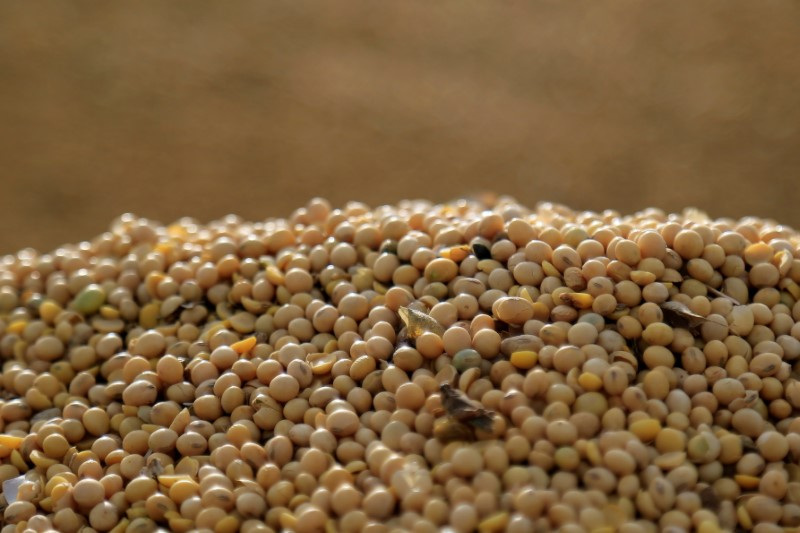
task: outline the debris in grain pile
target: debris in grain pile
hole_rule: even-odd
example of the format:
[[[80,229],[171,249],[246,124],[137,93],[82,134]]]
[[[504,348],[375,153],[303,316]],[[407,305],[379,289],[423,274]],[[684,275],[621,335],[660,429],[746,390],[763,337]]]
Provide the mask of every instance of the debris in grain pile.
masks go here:
[[[800,526],[800,380],[800,234],[766,219],[713,220],[694,210],[670,216],[652,208],[634,215],[580,212],[548,203],[531,210],[503,197],[490,205],[464,200],[441,206],[415,200],[373,209],[353,201],[340,210],[317,198],[287,219],[249,223],[233,215],[206,225],[185,218],[166,227],[126,214],[94,240],[43,254],[27,249],[0,260],[0,472],[3,533],[52,530],[73,533],[87,526],[97,531],[415,531],[657,531],[777,530]]]

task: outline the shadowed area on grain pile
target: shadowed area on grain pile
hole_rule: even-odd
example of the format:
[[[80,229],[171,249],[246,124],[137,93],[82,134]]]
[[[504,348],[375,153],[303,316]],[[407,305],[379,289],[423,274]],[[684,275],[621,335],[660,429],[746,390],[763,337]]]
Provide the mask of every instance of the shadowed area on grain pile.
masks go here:
[[[64,3],[2,3],[0,16],[0,254],[30,245],[42,249],[91,237],[104,230],[115,215],[128,211],[167,222],[186,214],[204,221],[232,212],[253,219],[287,215],[313,195],[324,195],[337,205],[354,198],[374,205],[409,196],[442,200],[487,189],[512,194],[529,206],[546,199],[585,209],[633,211],[651,205],[674,211],[693,204],[717,216],[759,215],[799,226],[797,181],[800,176],[800,32],[796,31],[800,5],[790,2],[642,2],[510,3],[450,0],[433,4],[417,0],[402,2],[246,2],[98,3],[92,6]]]

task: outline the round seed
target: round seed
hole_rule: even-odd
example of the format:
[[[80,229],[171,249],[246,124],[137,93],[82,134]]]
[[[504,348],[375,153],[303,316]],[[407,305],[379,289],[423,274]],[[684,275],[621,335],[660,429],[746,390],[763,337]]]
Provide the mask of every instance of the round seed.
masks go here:
[[[657,419],[647,418],[646,419],[638,420],[629,425],[629,429],[636,437],[643,442],[649,442],[656,438],[661,429],[661,426]]]
[[[39,337],[34,344],[34,348],[36,353],[37,358],[46,361],[52,361],[57,359],[63,355],[64,351],[64,346],[61,340],[56,336],[45,336]]]
[[[350,411],[344,409],[340,409],[328,415],[325,422],[327,430],[329,431],[338,437],[344,437],[352,435],[359,429],[359,421],[357,415]]]
[[[515,297],[500,298],[493,303],[492,308],[493,314],[497,319],[510,324],[522,324],[533,317],[533,307],[530,301],[523,298]]]
[[[138,337],[132,351],[133,355],[140,355],[147,358],[152,358],[162,354],[166,346],[165,340],[162,334],[157,331],[153,331],[151,330],[144,333]]]
[[[100,285],[90,284],[83,289],[76,297],[73,303],[75,310],[85,315],[90,315],[96,313],[104,303],[107,295]]]
[[[77,482],[74,487],[72,493],[72,497],[76,503],[86,509],[90,509],[103,501],[105,496],[105,488],[99,481],[92,479],[84,479]]]
[[[458,273],[458,266],[452,260],[443,258],[436,258],[426,264],[424,271],[424,275],[427,280],[433,282],[450,282]]]
[[[288,374],[282,374],[273,378],[269,384],[269,393],[271,397],[280,402],[284,403],[289,401],[296,397],[300,390],[300,385],[296,378]]]
[[[452,363],[456,370],[463,373],[470,368],[476,368],[480,367],[483,359],[478,351],[471,349],[464,349],[456,353],[453,358]]]
[[[455,473],[463,477],[472,477],[482,470],[484,465],[482,456],[478,451],[471,447],[461,447],[455,451],[452,457],[452,462]]]
[[[777,354],[771,353],[763,353],[753,357],[750,363],[750,371],[762,378],[775,375],[779,371],[782,360]]]
[[[512,353],[509,359],[512,365],[519,369],[527,370],[534,367],[538,359],[538,355],[536,352],[524,350]],[[454,360],[454,365],[458,370],[458,368],[455,364],[455,358]]]
[[[766,431],[759,436],[756,442],[759,452],[765,460],[771,462],[778,461],[782,461],[789,451],[789,444],[787,438],[783,435],[775,431]]]
[[[92,509],[89,514],[89,522],[92,528],[98,531],[109,531],[116,525],[119,520],[118,512],[114,504],[108,501],[97,503]]]

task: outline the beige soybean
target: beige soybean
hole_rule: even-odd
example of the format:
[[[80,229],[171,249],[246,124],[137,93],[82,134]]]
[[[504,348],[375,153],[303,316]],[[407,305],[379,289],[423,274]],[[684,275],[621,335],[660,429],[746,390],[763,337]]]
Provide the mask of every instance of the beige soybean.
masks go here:
[[[673,215],[651,208],[631,214],[581,211],[546,202],[531,209],[506,196],[435,203],[417,199],[373,208],[357,201],[338,206],[316,197],[286,218],[249,222],[233,214],[205,224],[185,217],[165,226],[127,214],[96,239],[43,254],[29,248],[0,260],[0,353],[3,357],[0,447],[0,479],[23,477],[15,500],[3,512],[7,523],[36,530],[193,529],[238,530],[455,531],[756,529],[800,524],[796,470],[788,460],[800,453],[792,412],[800,406],[800,390],[791,368],[800,352],[798,235],[790,227],[753,217],[715,220],[694,209]],[[404,306],[436,321],[409,332],[398,311]]]

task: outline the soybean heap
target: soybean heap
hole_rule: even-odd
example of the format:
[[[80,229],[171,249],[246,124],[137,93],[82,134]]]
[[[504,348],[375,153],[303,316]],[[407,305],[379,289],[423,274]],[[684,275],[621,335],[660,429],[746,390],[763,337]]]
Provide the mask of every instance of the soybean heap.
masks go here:
[[[248,222],[232,215],[205,225],[186,218],[167,226],[126,214],[95,239],[42,254],[28,248],[0,260],[0,472],[3,533],[23,531],[198,531],[530,532],[779,530],[800,525],[800,380],[800,235],[790,228],[756,218],[714,220],[695,209],[668,215],[654,208],[625,217],[614,211],[582,212],[547,203],[532,210],[506,197],[489,202],[462,200],[440,205],[415,200],[374,208],[352,201],[339,210],[316,198],[287,218]]]

